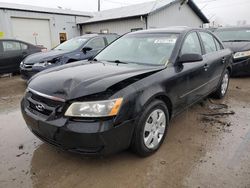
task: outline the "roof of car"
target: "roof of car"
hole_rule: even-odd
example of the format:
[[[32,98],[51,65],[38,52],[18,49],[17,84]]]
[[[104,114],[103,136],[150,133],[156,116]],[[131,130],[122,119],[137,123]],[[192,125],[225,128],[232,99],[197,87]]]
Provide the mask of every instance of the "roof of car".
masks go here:
[[[130,33],[133,34],[148,33],[178,33],[187,32],[191,30],[197,29],[201,29],[199,28],[193,28],[185,26],[172,26],[174,27],[169,27],[157,29],[153,29],[143,30]]]
[[[22,41],[23,40],[13,39],[6,38],[4,39],[0,39],[0,41],[12,41],[25,43],[30,45],[37,46],[28,42]]]
[[[238,26],[236,27],[223,27],[215,28],[214,31],[219,30],[221,31],[226,30],[224,31],[229,30],[235,30],[248,29],[250,30],[250,26]]]
[[[91,38],[99,36],[105,36],[116,35],[118,34],[114,34],[110,33],[111,34],[107,33],[109,34],[96,33],[92,33],[94,34],[85,34],[81,36],[78,37],[81,38]]]
[[[31,43],[16,39],[11,39],[5,38],[7,39],[0,39],[0,43],[2,41],[9,41],[20,42],[28,45],[31,46],[43,49],[44,48],[46,47],[37,45]]]

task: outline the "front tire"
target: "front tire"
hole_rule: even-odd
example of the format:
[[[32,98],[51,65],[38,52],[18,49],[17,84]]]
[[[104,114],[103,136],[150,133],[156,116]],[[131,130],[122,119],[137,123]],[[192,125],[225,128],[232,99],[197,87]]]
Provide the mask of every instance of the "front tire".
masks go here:
[[[217,89],[212,95],[212,97],[217,98],[215,99],[220,99],[224,98],[224,97],[226,94],[228,89],[229,83],[229,81],[230,75],[228,70],[227,69],[224,73],[221,81],[218,88]]]
[[[158,150],[163,142],[166,135],[169,122],[169,115],[167,107],[163,101],[159,100],[155,100],[148,105],[147,105],[145,109],[142,113],[136,126],[131,146],[134,152],[143,157],[149,156]]]

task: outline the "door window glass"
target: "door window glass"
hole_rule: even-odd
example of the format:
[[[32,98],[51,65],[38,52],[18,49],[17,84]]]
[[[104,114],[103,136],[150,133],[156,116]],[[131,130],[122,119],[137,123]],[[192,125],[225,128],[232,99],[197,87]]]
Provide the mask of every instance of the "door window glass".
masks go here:
[[[105,47],[105,43],[103,38],[96,38],[92,40],[86,45],[86,46],[91,48],[95,50],[97,49],[101,49]]]
[[[21,45],[21,49],[24,50],[28,49],[28,45],[24,44],[25,43],[20,43]]]
[[[4,52],[9,51],[14,51],[21,50],[21,46],[19,42],[9,41],[3,41],[3,48]]]
[[[223,49],[221,44],[219,43],[217,39],[214,38],[216,46],[216,47],[218,51]]]
[[[196,33],[192,32],[194,33],[189,34],[186,38],[184,42],[182,47],[181,54],[192,54],[194,53],[202,55],[200,41],[199,43],[199,39]]]
[[[203,42],[206,53],[211,53],[217,51],[214,40],[214,37],[210,34],[204,32],[200,32],[200,35]]]
[[[116,35],[110,35],[106,36],[106,37],[108,44],[109,44],[114,41],[114,40],[118,38],[118,36]]]

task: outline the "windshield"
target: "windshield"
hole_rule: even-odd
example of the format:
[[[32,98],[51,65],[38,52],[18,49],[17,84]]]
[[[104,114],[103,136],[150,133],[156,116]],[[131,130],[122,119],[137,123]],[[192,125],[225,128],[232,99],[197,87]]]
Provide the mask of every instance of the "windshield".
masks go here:
[[[78,37],[76,38],[74,38],[64,42],[56,47],[57,48],[53,48],[56,50],[71,51],[75,50],[82,46],[88,39],[89,38]]]
[[[240,29],[230,30],[232,29],[228,30],[219,30],[215,31],[215,33],[223,42],[230,41],[250,41],[250,28],[248,29]]]
[[[131,34],[132,35],[127,35],[117,40],[110,45],[97,55],[95,59],[101,61],[119,62],[128,63],[146,64],[151,65],[165,65],[168,61],[171,55],[177,39],[178,35],[179,34],[135,34],[135,35]]]

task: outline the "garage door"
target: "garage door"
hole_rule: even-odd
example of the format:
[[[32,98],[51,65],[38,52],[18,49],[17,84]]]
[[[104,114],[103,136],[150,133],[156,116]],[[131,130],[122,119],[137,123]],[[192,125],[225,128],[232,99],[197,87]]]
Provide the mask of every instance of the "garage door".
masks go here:
[[[49,20],[36,19],[16,18],[11,18],[12,25],[13,37],[16,39],[22,40],[36,45],[42,45],[49,49],[51,49],[51,40],[50,29]]]

